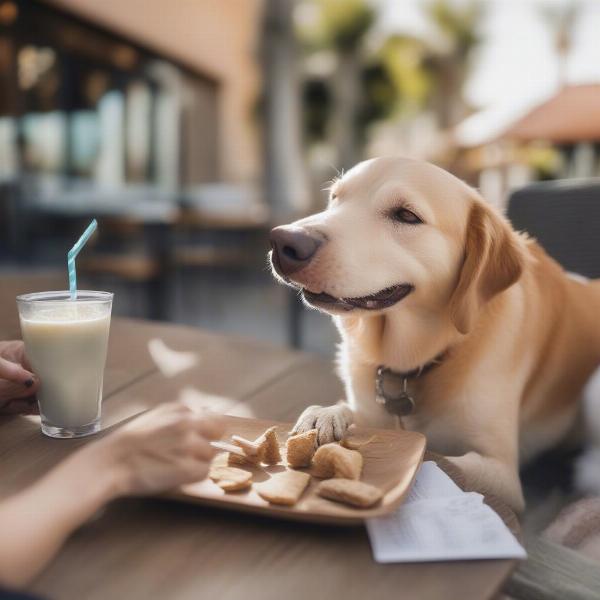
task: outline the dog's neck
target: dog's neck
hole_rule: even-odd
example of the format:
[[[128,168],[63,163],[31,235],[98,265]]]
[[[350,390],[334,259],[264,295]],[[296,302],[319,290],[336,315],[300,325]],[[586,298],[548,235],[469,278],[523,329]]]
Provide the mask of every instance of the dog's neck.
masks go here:
[[[385,315],[352,317],[352,315],[339,320],[340,331],[344,342],[355,359],[375,366],[382,365],[398,372],[409,372],[426,364],[449,348],[459,337],[448,316],[434,313],[403,309],[402,311],[388,311]]]

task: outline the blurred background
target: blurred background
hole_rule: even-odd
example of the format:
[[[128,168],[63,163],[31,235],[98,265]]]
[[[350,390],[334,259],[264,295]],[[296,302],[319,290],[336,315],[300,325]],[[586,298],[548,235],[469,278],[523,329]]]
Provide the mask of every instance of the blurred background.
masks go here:
[[[80,287],[115,291],[114,314],[172,321],[296,346],[330,355],[337,340],[329,318],[303,308],[293,293],[274,283],[266,264],[269,228],[324,208],[326,182],[364,158],[391,153],[433,161],[480,188],[487,200],[504,209],[510,192],[532,181],[600,176],[600,1],[541,0],[183,0],[0,0],[0,284],[7,302],[14,302],[13,290],[66,288],[66,253],[92,217],[99,219],[100,232],[78,260]]]

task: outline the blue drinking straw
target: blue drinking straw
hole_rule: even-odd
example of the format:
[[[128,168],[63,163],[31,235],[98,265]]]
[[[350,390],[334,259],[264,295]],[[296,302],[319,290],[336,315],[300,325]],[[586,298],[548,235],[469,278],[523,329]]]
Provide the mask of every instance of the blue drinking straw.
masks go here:
[[[94,218],[80,238],[68,253],[67,263],[68,265],[68,271],[70,295],[71,300],[75,300],[77,296],[77,284],[75,260],[77,256],[91,236],[97,228],[97,222]]]

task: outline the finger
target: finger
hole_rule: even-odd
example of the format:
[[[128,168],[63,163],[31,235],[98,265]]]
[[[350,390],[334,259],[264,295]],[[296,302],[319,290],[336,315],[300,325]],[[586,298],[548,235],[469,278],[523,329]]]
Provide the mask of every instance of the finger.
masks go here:
[[[35,382],[35,377],[33,373],[29,371],[19,364],[0,357],[0,379],[5,379],[12,382],[21,384],[27,387],[32,387]]]
[[[14,400],[9,402],[0,409],[0,414],[6,415],[25,414],[38,414],[38,406],[35,398],[27,398],[29,399]]]
[[[26,354],[23,352],[21,355],[21,359],[20,361],[23,367],[27,370],[33,373],[31,364]]]
[[[198,460],[205,461],[211,461],[217,453],[217,449],[213,448],[207,440],[203,436],[196,434],[193,437],[188,447],[189,452]]]
[[[220,439],[224,431],[224,424],[222,418],[217,415],[209,415],[205,413],[203,414],[196,414],[194,420],[194,427],[195,431],[204,437],[211,440]]]
[[[0,342],[0,356],[10,361],[15,362],[22,363],[21,359],[24,353],[24,345],[22,341],[18,340],[8,340],[10,341]]]
[[[155,414],[168,414],[179,415],[191,413],[190,409],[180,402],[176,401],[164,403],[158,406],[150,411],[150,413]]]
[[[185,478],[181,483],[191,483],[205,479],[208,474],[209,466],[207,462],[200,460],[196,460],[192,458],[185,458],[180,461],[180,467]]]
[[[0,380],[0,402],[33,397],[39,389],[39,380],[35,379],[32,385],[28,386],[21,384],[5,380]]]
[[[23,341],[17,340],[9,342],[6,351],[2,352],[1,355],[8,360],[22,365],[26,370],[32,371],[31,365],[26,355],[25,351],[25,347]]]
[[[191,408],[182,402],[178,401],[171,401],[163,406],[168,410],[178,414],[185,414],[193,412]]]

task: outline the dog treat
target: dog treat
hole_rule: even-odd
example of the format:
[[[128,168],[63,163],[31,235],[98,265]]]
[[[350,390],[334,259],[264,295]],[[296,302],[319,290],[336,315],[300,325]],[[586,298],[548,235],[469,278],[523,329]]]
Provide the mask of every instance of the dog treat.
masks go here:
[[[264,449],[264,455],[263,462],[269,465],[274,465],[280,462],[281,458],[279,443],[276,432],[276,426],[273,426],[265,431],[259,439],[264,438],[264,442],[261,442]]]
[[[317,436],[318,432],[315,428],[306,432],[289,437],[286,443],[286,455],[288,465],[293,468],[297,468],[310,466],[314,454],[317,446]]]
[[[357,480],[360,478],[363,464],[363,458],[359,451],[344,448],[336,443],[328,443],[318,448],[313,458],[313,476],[325,479],[330,478],[343,478]]]
[[[225,491],[238,491],[250,487],[252,480],[252,473],[238,468],[226,466],[212,466],[209,472],[209,478]]]
[[[227,465],[237,467],[237,466],[248,467],[256,467],[260,466],[260,460],[256,457],[241,456],[240,454],[229,452],[231,453],[227,453]]]
[[[383,492],[379,488],[363,482],[351,479],[336,478],[326,480],[319,483],[316,489],[318,495],[331,500],[360,508],[367,508],[377,503],[383,496]]]
[[[260,464],[264,456],[264,449],[262,445],[233,434],[232,438],[232,442],[244,451],[246,462],[253,464]],[[234,454],[230,453],[230,457]],[[243,460],[243,456],[239,458]]]
[[[256,465],[264,462],[269,465],[277,464],[281,459],[275,425],[267,430],[255,440],[251,441],[236,435],[232,436],[233,443],[241,448],[246,455],[245,459],[242,457],[231,458],[235,455],[230,454],[230,460],[232,464],[241,464],[248,463]]]
[[[255,485],[256,492],[264,499],[273,504],[288,506],[293,506],[299,499],[310,481],[310,475],[304,472],[291,470],[286,471],[275,474],[267,481]]]

